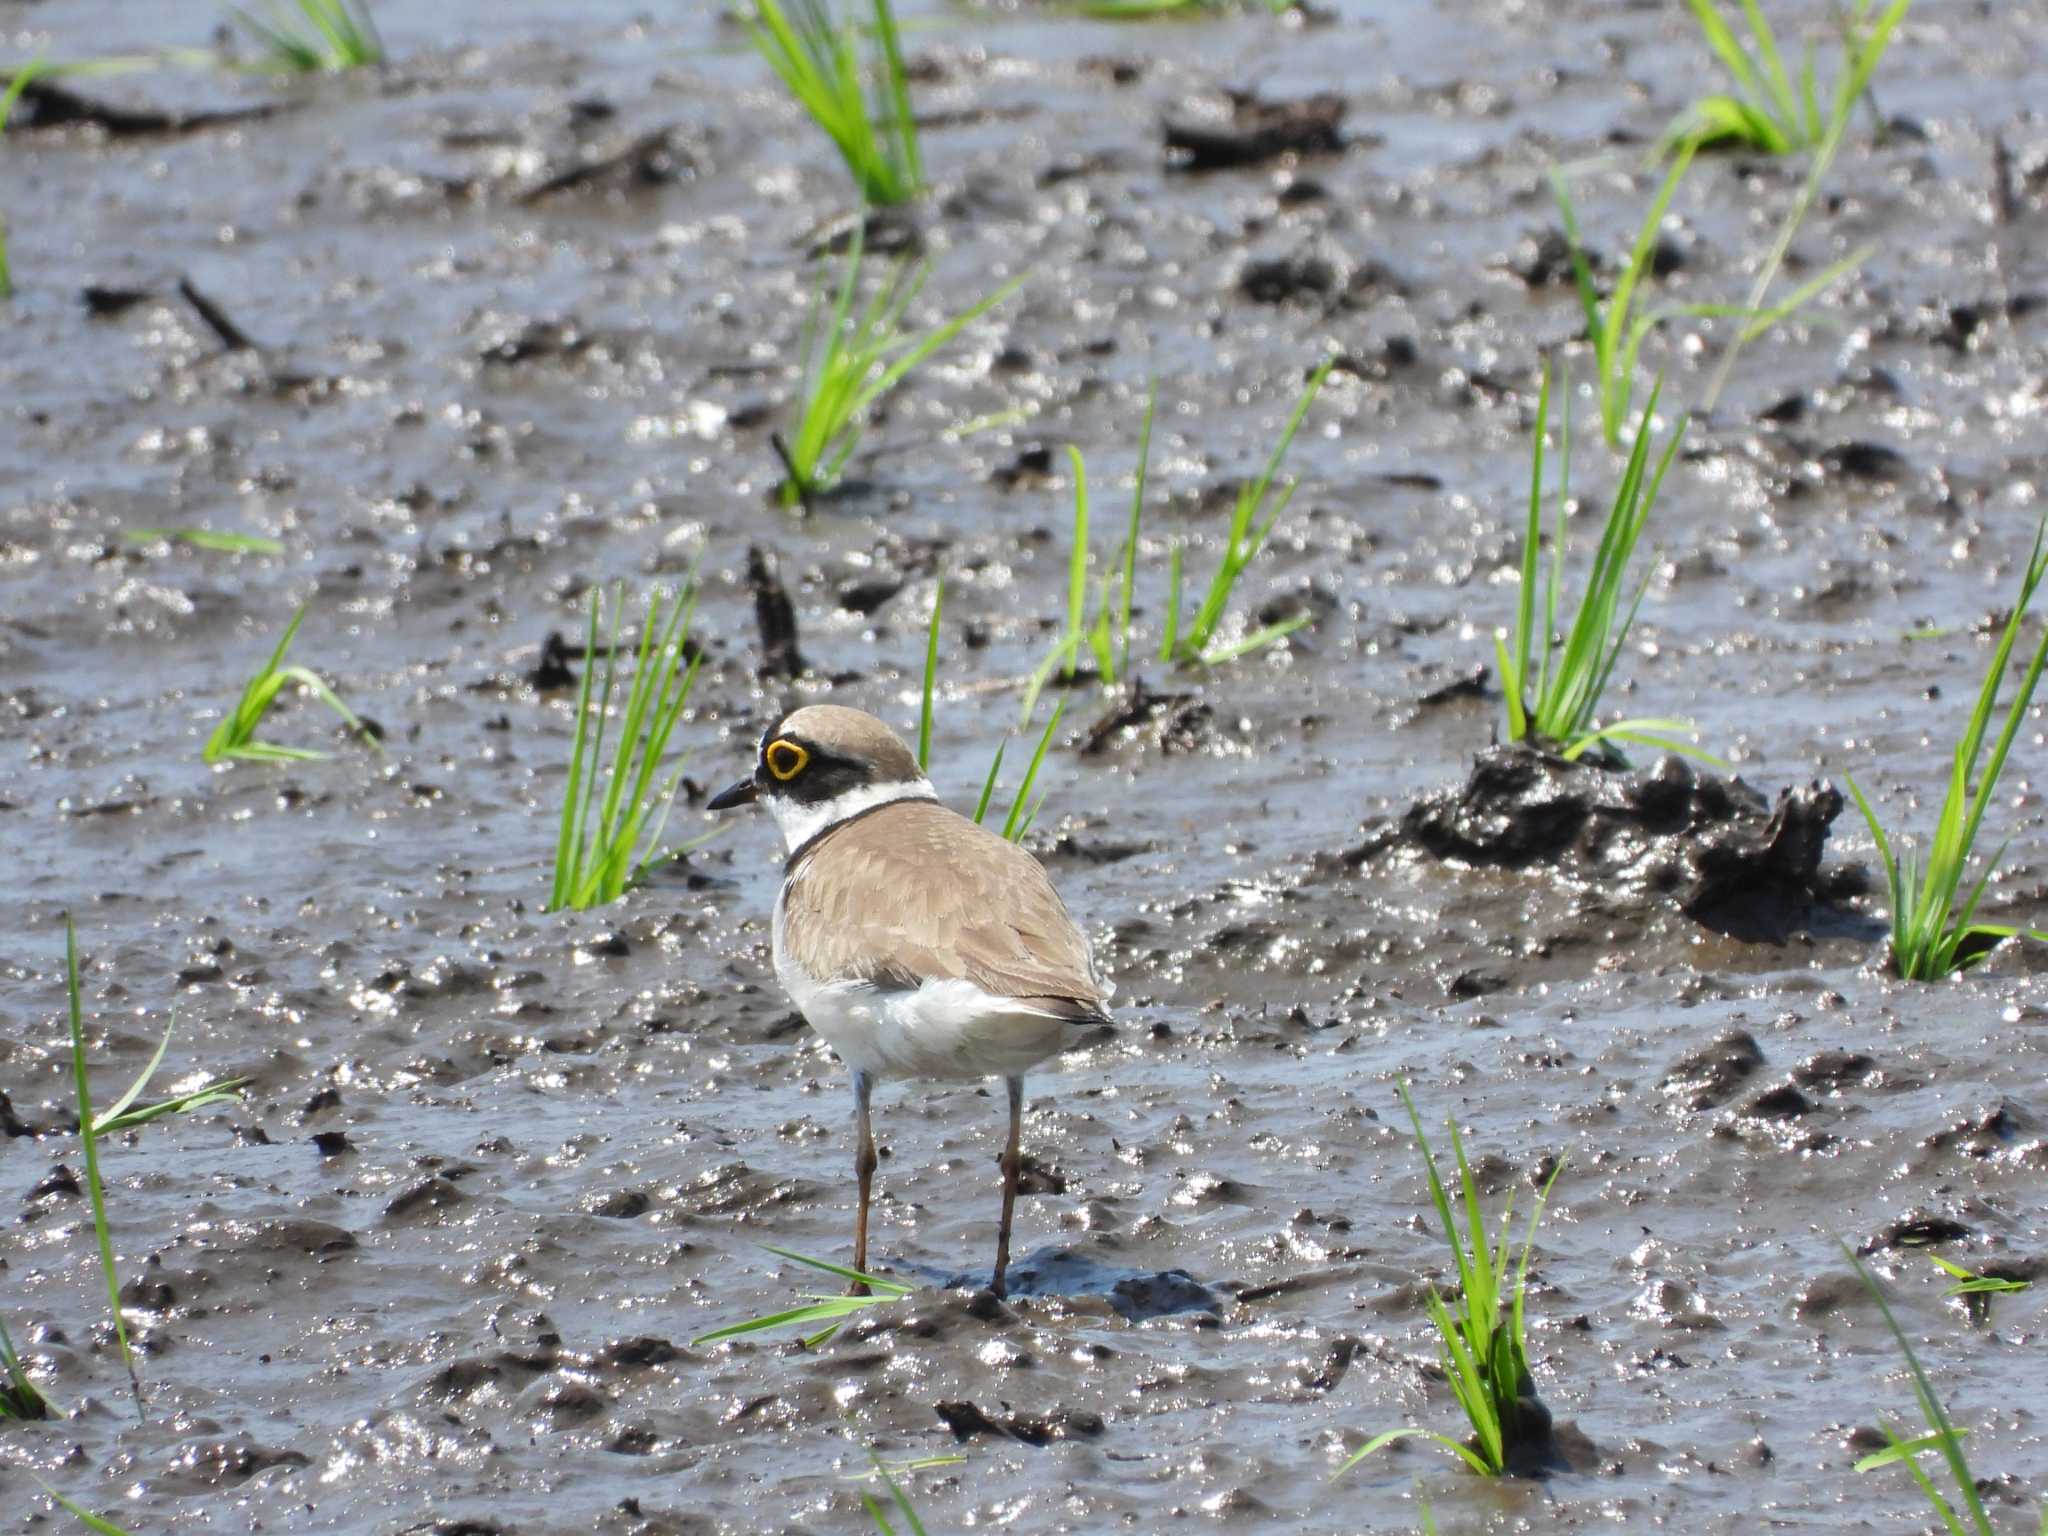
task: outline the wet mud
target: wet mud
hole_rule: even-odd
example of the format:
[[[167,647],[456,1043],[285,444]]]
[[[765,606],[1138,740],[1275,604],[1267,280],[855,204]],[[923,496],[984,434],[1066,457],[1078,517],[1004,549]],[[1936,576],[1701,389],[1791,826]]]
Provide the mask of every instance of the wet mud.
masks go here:
[[[1793,281],[1868,243],[1871,257],[1809,315],[1752,343],[1665,483],[1642,622],[1615,672],[1617,713],[1687,717],[1730,770],[1570,768],[1502,748],[1490,631],[1511,620],[1539,364],[1580,326],[1546,167],[1609,156],[1576,184],[1581,222],[1611,272],[1655,183],[1638,158],[1710,70],[1683,6],[1328,5],[1326,20],[1110,27],[1031,6],[902,6],[933,191],[908,219],[872,220],[867,249],[923,252],[934,319],[1028,269],[1030,281],[887,401],[839,491],[800,516],[773,506],[808,301],[856,218],[843,171],[716,9],[522,4],[379,8],[395,62],[378,74],[280,84],[167,70],[66,82],[8,130],[0,176],[14,275],[0,461],[0,1311],[64,1418],[0,1433],[0,1510],[57,1531],[31,1475],[140,1531],[736,1533],[859,1530],[868,1458],[963,1457],[905,1477],[930,1530],[1417,1530],[1419,1490],[1444,1531],[1919,1527],[1910,1483],[1851,1467],[1913,1409],[1899,1358],[1840,1245],[1882,1272],[2004,1521],[2029,1529],[2048,1473],[2039,1286],[1972,1316],[1925,1254],[2026,1277],[2048,1264],[2048,959],[2004,945],[1958,982],[1908,987],[1882,970],[1881,885],[1868,833],[1829,791],[1852,773],[1888,817],[1924,830],[2039,511],[2048,326],[2048,30],[2030,7],[1917,6],[1791,255]],[[944,581],[935,779],[969,804],[1065,611],[1072,444],[1113,520],[1153,379],[1159,392],[1129,681],[1073,680],[1032,839],[1117,983],[1118,1026],[1029,1082],[1014,1296],[989,1297],[1003,1107],[983,1086],[896,1085],[879,1094],[875,1264],[913,1286],[807,1351],[782,1334],[690,1343],[814,1288],[765,1244],[843,1260],[851,1240],[851,1103],[841,1071],[776,989],[767,953],[780,856],[764,818],[740,822],[602,911],[544,912],[591,592],[702,580],[681,826],[793,701],[858,703],[912,729],[934,587]],[[1539,1474],[1484,1484],[1412,1441],[1328,1481],[1369,1435],[1405,1422],[1463,1433],[1426,1321],[1448,1265],[1394,1086],[1407,1079],[1431,1124],[1455,1114],[1492,1198],[1532,1191],[1563,1160],[1531,1268],[1532,1369],[1554,1435]],[[110,1214],[148,1411],[137,1417],[106,1321],[71,1109],[61,967],[64,912],[77,914],[95,1083],[118,1092],[176,1022],[162,1083],[246,1074],[245,1101],[145,1127],[103,1148]],[[1240,589],[1229,635],[1306,612],[1287,644],[1206,673],[1159,664],[1170,543],[1205,583],[1241,483],[1258,473],[1310,367],[1340,358],[1288,461],[1300,487]],[[1655,301],[1735,300],[1803,174],[1795,163],[1703,155],[1671,208]],[[206,768],[205,736],[302,602],[295,653],[383,731],[380,760],[310,701],[284,701],[265,732],[329,760]],[[1986,823],[2010,847],[1985,915],[2039,925],[2048,897],[2038,710]],[[17,50],[72,57],[137,37],[134,6],[1,6]],[[1703,396],[1728,329],[1688,320],[1644,345],[1674,407]],[[279,539],[284,555],[224,554],[127,532],[194,525]],[[147,41],[203,46],[216,10],[149,6]],[[1573,468],[1589,521],[1618,467],[1584,435]],[[1784,4],[1784,27],[1828,28],[1825,5]]]

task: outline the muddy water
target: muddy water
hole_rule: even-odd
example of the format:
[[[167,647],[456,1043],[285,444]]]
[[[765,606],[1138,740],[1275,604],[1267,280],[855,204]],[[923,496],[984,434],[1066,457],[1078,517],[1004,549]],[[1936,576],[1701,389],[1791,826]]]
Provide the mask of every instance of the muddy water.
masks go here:
[[[935,192],[920,221],[938,304],[1028,267],[1029,287],[892,403],[855,466],[863,486],[800,523],[765,506],[814,243],[847,209],[843,177],[712,10],[533,4],[381,8],[397,63],[383,76],[276,88],[166,72],[88,84],[99,99],[189,111],[280,101],[276,116],[176,133],[11,132],[0,177],[16,272],[0,451],[1,1082],[18,1120],[0,1146],[0,1306],[68,1418],[0,1438],[0,1510],[50,1530],[31,1472],[141,1531],[854,1531],[866,1454],[964,1457],[907,1479],[931,1529],[1408,1529],[1424,1488],[1442,1529],[1915,1529],[1904,1477],[1851,1473],[1878,1419],[1911,1413],[1900,1365],[1836,1243],[1872,1251],[2012,1528],[2029,1528],[2047,1466],[2037,1290],[1974,1330],[1901,1237],[1922,1222],[1958,1261],[2042,1268],[2048,1008],[2038,956],[2011,950],[1952,986],[1886,979],[1867,897],[1755,944],[1581,872],[1445,867],[1385,835],[1491,739],[1499,701],[1458,692],[1508,612],[1536,362],[1578,323],[1567,283],[1534,270],[1551,161],[1622,155],[1579,189],[1595,242],[1619,250],[1650,187],[1629,165],[1706,70],[1679,6],[1348,6],[1312,29],[1248,20],[1117,30],[1032,9],[929,9],[912,35]],[[1186,694],[1079,751],[1109,700],[1075,695],[1035,841],[1119,981],[1123,1030],[1032,1082],[1021,1297],[997,1310],[972,1299],[992,1248],[999,1103],[975,1088],[888,1091],[879,1259],[922,1291],[816,1351],[687,1343],[807,1287],[761,1245],[841,1255],[851,1221],[842,1076],[773,989],[764,923],[779,865],[757,820],[603,912],[543,914],[568,703],[527,676],[595,581],[671,582],[701,560],[706,661],[686,733],[712,785],[788,698],[835,697],[909,724],[933,579],[947,579],[941,788],[971,795],[1063,599],[1065,494],[1034,449],[1082,446],[1106,508],[1130,470],[1147,379],[1162,379],[1139,638],[1157,643],[1167,540],[1190,536],[1206,573],[1228,484],[1254,470],[1315,357],[1346,354],[1294,452],[1303,485],[1242,605],[1317,615],[1285,651],[1153,689]],[[1863,272],[1802,325],[1753,345],[1664,490],[1658,579],[1621,677],[1630,712],[1686,716],[1763,793],[1851,769],[1893,816],[1921,824],[2039,507],[2047,27],[2026,8],[1921,6],[1878,83],[1888,140],[1855,134],[1794,253],[1805,272],[1870,242]],[[1536,1249],[1532,1352],[1568,1455],[1548,1480],[1484,1485],[1413,1448],[1325,1481],[1371,1431],[1455,1422],[1426,1331],[1423,1282],[1444,1268],[1393,1084],[1407,1077],[1433,1120],[1455,1113],[1499,1192],[1567,1160]],[[138,1423],[108,1337],[68,1120],[59,963],[62,911],[77,910],[102,1092],[134,1073],[175,1014],[171,1075],[249,1074],[248,1102],[157,1126],[104,1154],[149,1407]],[[270,634],[309,601],[299,650],[387,733],[380,764],[294,705],[273,734],[341,749],[330,763],[208,771],[198,748]],[[1665,298],[1735,298],[1796,185],[1791,169],[1726,157],[1700,163],[1675,206]],[[1161,116],[1221,117],[1226,84],[1344,94],[1348,147],[1294,168],[1165,172]],[[80,5],[0,7],[14,55],[206,40],[210,7]],[[1990,907],[2039,923],[2047,862],[2039,717],[2028,722],[1991,821],[2013,845]],[[810,675],[759,682],[747,545],[779,553]],[[190,522],[281,537],[278,560],[124,544],[123,529]],[[1724,334],[1674,328],[1645,349],[1676,403],[1699,400]],[[175,288],[184,275],[263,348],[230,353]],[[141,293],[118,314],[87,314],[86,283]],[[1828,858],[1853,871],[1871,849],[1844,819]],[[1016,409],[1028,422],[947,441],[945,427]],[[1614,471],[1584,436],[1582,484]]]

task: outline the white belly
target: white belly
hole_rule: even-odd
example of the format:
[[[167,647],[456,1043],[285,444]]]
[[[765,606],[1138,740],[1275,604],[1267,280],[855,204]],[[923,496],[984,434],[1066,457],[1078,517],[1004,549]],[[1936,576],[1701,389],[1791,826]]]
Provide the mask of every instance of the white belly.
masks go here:
[[[779,897],[775,909],[773,955],[777,977],[807,1023],[828,1042],[847,1067],[880,1079],[913,1077],[958,1080],[1018,1076],[1059,1052],[1073,1028],[1069,1021],[1030,1009],[1015,999],[994,995],[966,979],[929,980],[915,988],[882,987],[866,981],[817,982],[790,964],[782,940],[782,903]]]

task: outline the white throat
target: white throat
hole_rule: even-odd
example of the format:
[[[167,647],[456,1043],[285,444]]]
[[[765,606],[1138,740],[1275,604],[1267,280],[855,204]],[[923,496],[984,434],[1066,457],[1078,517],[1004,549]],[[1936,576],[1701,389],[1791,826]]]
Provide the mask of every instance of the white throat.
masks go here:
[[[928,779],[921,779],[857,786],[827,800],[806,804],[775,797],[763,797],[781,832],[788,852],[792,853],[819,833],[840,822],[878,806],[901,800],[936,800],[936,792]]]

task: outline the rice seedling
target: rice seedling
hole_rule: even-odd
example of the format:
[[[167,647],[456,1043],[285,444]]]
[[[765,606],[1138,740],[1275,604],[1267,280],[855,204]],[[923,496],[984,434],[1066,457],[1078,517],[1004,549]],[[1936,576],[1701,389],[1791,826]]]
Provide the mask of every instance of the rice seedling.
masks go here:
[[[1763,307],[1764,290],[1759,289],[1746,306],[1714,302],[1669,303],[1635,312],[1635,299],[1656,249],[1657,238],[1670,203],[1699,146],[1689,140],[1680,145],[1644,217],[1619,276],[1603,302],[1597,288],[1564,172],[1554,167],[1549,173],[1554,197],[1559,208],[1588,341],[1594,353],[1603,434],[1610,447],[1618,447],[1633,404],[1635,374],[1641,347],[1649,335],[1667,321],[1679,317],[1738,320],[1737,345],[1752,339],[1786,320],[1866,259],[1875,247],[1867,245],[1823,269],[1776,305]]]
[[[1184,622],[1182,615],[1184,548],[1177,542],[1171,550],[1169,576],[1170,598],[1160,656],[1162,662],[1184,666],[1216,666],[1277,642],[1307,622],[1306,614],[1261,627],[1231,642],[1218,642],[1235,584],[1263,546],[1292,496],[1294,485],[1290,481],[1273,497],[1273,480],[1286,453],[1336,360],[1333,356],[1314,370],[1261,474],[1238,492],[1224,548],[1201,603]],[[1265,510],[1269,497],[1274,501],[1270,511]]]
[[[827,310],[827,292],[820,287],[799,342],[805,368],[801,415],[793,437],[771,437],[786,471],[778,493],[784,508],[810,507],[814,498],[833,487],[864,433],[866,413],[919,365],[954,339],[964,328],[1017,290],[1025,277],[1013,278],[972,306],[924,331],[905,333],[902,318],[924,284],[926,269],[901,265],[856,313],[854,302],[859,285],[864,242],[858,228],[850,242],[844,274]]]
[[[899,35],[889,0],[873,0],[872,40],[877,55],[863,71],[856,26],[836,21],[822,0],[753,0],[751,13],[739,17],[754,44],[793,97],[836,145],[865,204],[885,206],[909,202],[923,187],[923,171],[916,124],[910,103]],[[872,89],[863,89],[863,73],[871,77]]]
[[[140,1412],[143,1399],[120,1300],[118,1275],[108,1226],[103,1188],[98,1165],[98,1131],[92,1111],[84,1043],[74,924],[66,917],[66,967],[70,1033],[81,1146],[98,1249],[117,1343]]]
[[[694,575],[666,605],[658,593],[650,596],[609,767],[605,767],[605,743],[619,668],[619,628],[625,605],[623,585],[615,590],[607,638],[601,653],[598,638],[604,604],[600,590],[591,593],[585,654],[588,661],[580,684],[570,763],[563,794],[549,911],[580,910],[613,902],[660,865],[702,843],[703,838],[664,850],[659,844],[682,776],[681,762],[657,789],[656,779],[674,729],[690,696],[701,660],[688,640],[696,599]],[[602,654],[603,683],[593,701],[592,680]],[[599,782],[609,776],[601,799]]]
[[[1068,446],[1075,503],[1069,559],[1068,607],[1066,627],[1026,684],[1019,717],[1028,723],[1042,690],[1056,672],[1068,681],[1074,680],[1084,647],[1094,660],[1097,679],[1104,687],[1113,686],[1128,675],[1137,548],[1149,465],[1149,455],[1157,385],[1149,392],[1141,429],[1139,459],[1124,540],[1101,578],[1093,621],[1088,618],[1088,566],[1090,561],[1089,496],[1085,461],[1078,448]]]
[[[2043,516],[2023,573],[2019,595],[2003,628],[1967,726],[1954,751],[1951,771],[1932,840],[1924,852],[1888,838],[1870,803],[1852,776],[1844,777],[1874,839],[1885,871],[1890,902],[1891,962],[1900,978],[1934,981],[1975,964],[1999,942],[2023,934],[2048,943],[2048,933],[2013,926],[1976,922],[1977,907],[2006,850],[2003,844],[1985,862],[1966,894],[1962,884],[1980,828],[2012,745],[2027,714],[2048,655],[2048,629],[2043,630],[1982,771],[1978,767],[2003,681],[2025,616],[2048,567],[2048,550],[2043,550],[2048,516]]]
[[[1962,1297],[1974,1304],[1991,1295],[2017,1293],[2031,1288],[2031,1281],[1989,1276],[1971,1271],[1931,1251],[1927,1256],[1943,1272],[1959,1282],[1943,1292],[1946,1298]]]
[[[87,1067],[74,923],[66,916],[66,981],[74,1082],[81,1146],[96,1239],[118,1347],[140,1410],[141,1389],[120,1300],[118,1275],[110,1235],[98,1157],[98,1142],[111,1133],[134,1128],[167,1114],[183,1113],[235,1098],[244,1079],[211,1080],[199,1088],[150,1105],[134,1106],[166,1054],[171,1033],[168,1027],[149,1065],[105,1112],[94,1114]]]
[[[252,69],[277,75],[339,72],[382,64],[386,55],[367,0],[271,0],[259,13],[233,6],[227,9],[228,20],[251,40],[258,51]]]
[[[328,707],[376,753],[382,752],[375,735],[312,670],[301,666],[285,666],[282,662],[307,612],[303,605],[294,615],[264,666],[248,681],[236,705],[210,734],[201,755],[208,764],[230,759],[274,762],[323,760],[331,755],[323,751],[280,746],[256,740],[255,734],[281,691],[288,686],[303,688]]]
[[[1689,755],[1719,765],[1719,760],[1666,733],[1690,729],[1684,721],[1639,716],[1596,725],[1599,704],[1646,592],[1650,575],[1644,574],[1624,612],[1621,602],[1629,565],[1686,428],[1683,419],[1671,434],[1652,472],[1649,467],[1650,436],[1662,382],[1654,388],[1606,517],[1592,569],[1569,630],[1560,639],[1557,626],[1570,494],[1570,412],[1567,392],[1560,438],[1562,460],[1549,565],[1540,620],[1540,656],[1535,656],[1539,619],[1536,609],[1537,575],[1541,544],[1545,442],[1549,417],[1550,371],[1543,372],[1533,439],[1529,504],[1524,533],[1516,623],[1512,636],[1496,631],[1495,650],[1505,698],[1510,741],[1531,740],[1574,760],[1596,748],[1611,754],[1615,742],[1629,742]]]
[[[1895,1464],[1905,1466],[1933,1514],[1951,1536],[1996,1536],[1962,1447],[1964,1432],[1953,1425],[1878,1283],[1859,1258],[1845,1247],[1844,1251],[1878,1305],[1886,1325],[1907,1361],[1927,1432],[1909,1439],[1888,1424],[1881,1424],[1890,1446],[1856,1461],[1854,1468],[1859,1474]],[[1936,1451],[1954,1483],[1956,1500],[1968,1516],[1967,1523],[1920,1462],[1922,1452]],[[2043,1514],[2042,1530],[2048,1533],[2048,1514]]]
[[[1930,1251],[1927,1256],[1934,1265],[1957,1282],[1943,1291],[1944,1299],[1960,1299],[1967,1317],[1975,1326],[1989,1325],[1992,1297],[2025,1291],[2031,1287],[2031,1281],[1975,1273]]]
[[[28,1374],[15,1349],[4,1322],[0,1322],[0,1420],[40,1420],[58,1416],[53,1405]]]
[[[1525,1303],[1528,1268],[1534,1233],[1564,1160],[1559,1159],[1538,1194],[1510,1280],[1513,1197],[1499,1219],[1497,1238],[1489,1234],[1476,1181],[1469,1167],[1455,1120],[1447,1121],[1457,1165],[1466,1225],[1462,1232],[1406,1083],[1398,1090],[1418,1140],[1439,1222],[1453,1254],[1459,1277],[1458,1311],[1455,1315],[1432,1285],[1428,1312],[1436,1329],[1443,1368],[1474,1432],[1467,1442],[1431,1430],[1406,1426],[1374,1436],[1338,1469],[1337,1477],[1389,1443],[1416,1436],[1433,1440],[1480,1475],[1499,1476],[1506,1470],[1509,1454],[1535,1430],[1524,1419],[1522,1401],[1534,1395],[1526,1348]]]
[[[39,59],[17,67],[4,92],[0,94],[0,137],[4,137],[6,127],[15,106],[26,87],[43,69]],[[0,299],[10,299],[14,292],[8,253],[7,228],[4,217],[0,215]]]
[[[1028,833],[1046,796],[1042,794],[1034,801],[1030,796],[1064,709],[1064,699],[1053,710],[1004,819],[1002,835],[1012,841],[1021,841]],[[943,582],[935,587],[933,612],[929,622],[921,700],[917,756],[920,768],[930,772],[940,619],[943,601]],[[992,806],[1009,740],[1007,734],[996,750],[985,776],[973,818],[978,825],[984,823]]]
[[[853,1294],[804,1292],[804,1305],[712,1330],[691,1340],[691,1348],[768,1330],[824,1322],[826,1327],[799,1337],[802,1348],[817,1348],[832,1337],[844,1320],[862,1309],[913,1294],[916,1288],[778,1247],[764,1245],[767,1251],[796,1264],[866,1287],[865,1292]]]
[[[1706,95],[1683,111],[1665,133],[1664,148],[1734,144],[1768,155],[1784,155],[1817,148],[1838,124],[1845,124],[1867,87],[1911,1],[1897,0],[1873,22],[1870,16],[1872,0],[1855,0],[1839,18],[1842,59],[1831,102],[1824,113],[1816,73],[1816,48],[1808,41],[1796,84],[1758,0],[1739,0],[1750,41],[1745,45],[1723,14],[1717,0],[1687,0],[1704,39],[1735,87],[1733,92]]]
[[[1869,246],[1829,268],[1819,278],[1801,286],[1785,303],[1766,309],[1764,303],[1790,250],[1791,243],[1816,198],[1848,128],[1853,104],[1868,89],[1869,79],[1910,7],[1910,0],[1893,0],[1867,30],[1862,30],[1869,13],[1870,0],[1854,0],[1848,24],[1860,39],[1852,53],[1853,62],[1838,84],[1837,104],[1818,143],[1813,146],[1800,192],[1786,216],[1739,312],[1758,317],[1733,332],[1702,400],[1702,409],[1713,411],[1743,347],[1771,323],[1803,302],[1802,296],[1818,291],[1815,285],[1861,263],[1870,250]]]
[[[182,543],[196,549],[220,553],[261,555],[274,557],[284,555],[284,546],[281,541],[265,536],[223,532],[194,526],[131,529],[122,535],[127,542],[136,544],[167,543]]]

